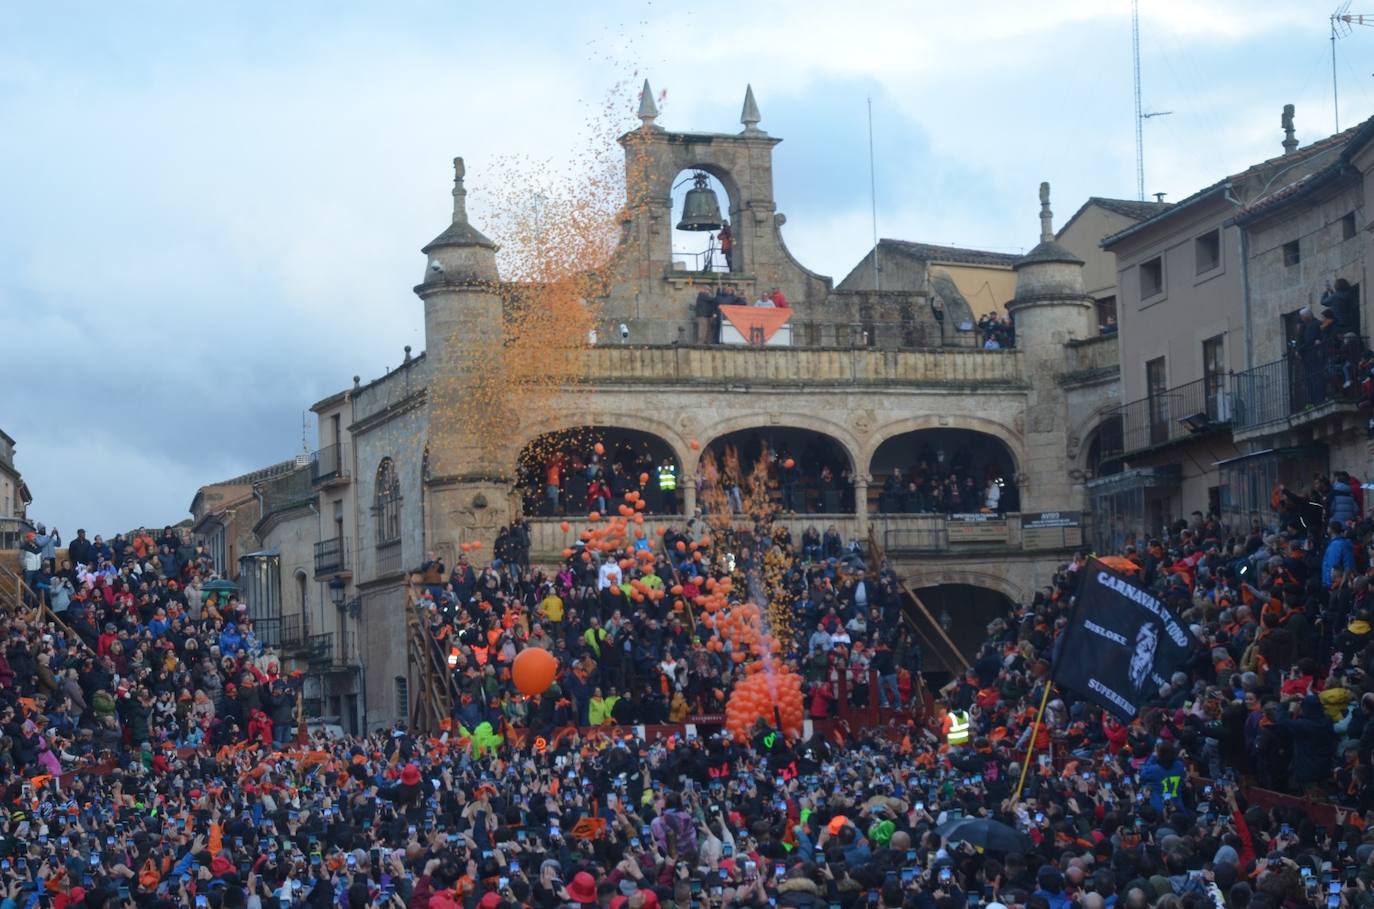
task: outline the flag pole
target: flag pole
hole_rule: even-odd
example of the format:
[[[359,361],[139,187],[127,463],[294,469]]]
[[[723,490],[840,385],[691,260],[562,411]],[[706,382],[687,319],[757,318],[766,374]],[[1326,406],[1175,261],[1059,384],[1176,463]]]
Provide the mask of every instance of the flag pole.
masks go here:
[[[1034,752],[1036,739],[1053,685],[1052,679],[1047,677],[1044,692],[1033,724],[1026,755],[1021,772],[1019,780],[1011,801],[1011,808],[1013,812],[1018,803],[1024,786]]]

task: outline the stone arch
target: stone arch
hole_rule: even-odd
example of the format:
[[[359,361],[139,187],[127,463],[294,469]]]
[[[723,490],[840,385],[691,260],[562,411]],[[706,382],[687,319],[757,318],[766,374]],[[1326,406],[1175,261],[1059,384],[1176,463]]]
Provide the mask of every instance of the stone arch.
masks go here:
[[[682,508],[687,476],[681,449],[646,425],[622,425],[641,421],[618,421],[614,424],[585,422],[565,418],[542,432],[528,433],[515,458],[514,506],[527,517],[551,517],[557,515],[576,514],[588,509],[605,511],[625,504],[620,497],[631,492],[641,494],[646,514],[679,514]],[[590,483],[592,468],[611,490],[593,503]],[[561,463],[561,482],[556,496],[546,481],[554,463]]]
[[[986,639],[986,626],[997,619],[1007,620],[1016,604],[1021,601],[1013,584],[1003,578],[979,571],[958,570],[943,572],[922,572],[919,578],[908,580],[908,586],[921,600],[933,619],[941,625],[965,659],[974,662]],[[947,671],[956,671],[960,668],[941,640],[937,645],[931,628],[921,635],[930,643],[936,645],[930,656]],[[918,622],[918,630],[924,626]]]
[[[1003,594],[1014,603],[1028,603],[1034,591],[1027,591],[1004,575],[970,568],[948,567],[933,565],[929,567],[923,566],[903,579],[908,587],[914,591],[926,588],[947,585],[958,585],[982,588]]]
[[[989,435],[1001,441],[1010,454],[1017,476],[1024,474],[1025,468],[1024,443],[1020,432],[1002,422],[982,417],[957,414],[929,414],[906,418],[885,423],[866,437],[859,462],[867,469],[880,447],[889,440],[911,432],[930,429],[962,429]]]
[[[603,414],[584,411],[573,411],[538,420],[524,424],[514,438],[514,444],[509,455],[510,459],[518,458],[520,452],[531,442],[545,434],[585,427],[612,430],[641,431],[658,437],[668,444],[686,475],[690,475],[695,469],[698,453],[694,451],[678,429],[669,423],[651,416],[637,413],[631,418],[623,418],[618,414],[610,418]]]
[[[860,447],[854,435],[843,425],[827,419],[805,414],[781,414],[764,413],[760,414],[736,416],[713,424],[711,438],[700,440],[700,448],[693,451],[688,470],[694,474],[702,452],[719,439],[741,430],[792,429],[809,430],[832,438],[840,447],[849,460],[851,472],[861,470],[863,463],[858,456]]]
[[[1115,431],[1118,447],[1121,440],[1121,416],[1115,405],[1102,405],[1073,427],[1070,438],[1077,443],[1077,450],[1068,451],[1073,472],[1072,478],[1076,483],[1092,478],[1092,461],[1095,451],[1099,458],[1103,453],[1101,446],[1104,431],[1109,434]],[[1116,430],[1110,427],[1115,420]]]

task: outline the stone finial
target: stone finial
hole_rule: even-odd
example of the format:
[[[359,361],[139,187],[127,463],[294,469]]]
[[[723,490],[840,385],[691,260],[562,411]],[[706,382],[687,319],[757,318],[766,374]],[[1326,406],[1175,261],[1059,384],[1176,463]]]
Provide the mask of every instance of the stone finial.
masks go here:
[[[453,161],[455,174],[452,194],[454,199],[453,214],[452,220],[454,224],[467,224],[466,204],[466,191],[464,187],[465,165],[462,157],[455,157]]]
[[[1039,194],[1041,206],[1040,216],[1041,224],[1041,241],[1052,241],[1054,237],[1052,222],[1053,215],[1050,206],[1050,183],[1042,182],[1039,189]]]
[[[761,115],[753,93],[751,84],[747,84],[740,120],[746,129],[742,131],[746,134],[762,134],[762,130],[758,128],[758,124],[761,120]]]
[[[1298,142],[1295,136],[1295,128],[1294,123],[1295,107],[1292,103],[1284,105],[1281,118],[1281,125],[1285,134],[1285,138],[1282,143],[1285,156],[1294,153],[1298,147]]]
[[[637,116],[642,121],[642,128],[649,129],[654,127],[654,122],[659,115],[659,111],[655,102],[652,89],[647,77],[643,84]]]

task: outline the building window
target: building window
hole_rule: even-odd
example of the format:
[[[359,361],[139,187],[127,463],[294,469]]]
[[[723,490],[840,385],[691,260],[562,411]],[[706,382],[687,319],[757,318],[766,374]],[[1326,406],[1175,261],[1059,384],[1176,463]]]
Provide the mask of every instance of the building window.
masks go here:
[[[1162,293],[1164,288],[1162,258],[1161,256],[1139,264],[1139,284],[1140,296],[1142,300],[1148,299]]]
[[[1145,364],[1149,419],[1150,423],[1150,444],[1161,444],[1169,439],[1169,415],[1166,360],[1163,356],[1149,361]]]
[[[1117,299],[1115,295],[1110,295],[1099,298],[1095,301],[1099,327],[1100,331],[1115,330],[1117,326]]]
[[[374,512],[376,519],[376,533],[378,546],[398,541],[401,535],[400,524],[400,511],[401,501],[399,477],[391,458],[384,458],[378,467],[374,497]]]
[[[1229,419],[1229,413],[1225,413],[1225,403],[1222,399],[1225,379],[1224,335],[1219,335],[1202,341],[1203,375],[1206,413],[1211,422],[1223,422]]]
[[[408,680],[402,676],[396,676],[394,680],[394,692],[396,712],[396,718],[403,720],[408,720],[409,714]]]
[[[1195,251],[1196,273],[1200,275],[1218,268],[1221,263],[1221,250],[1219,230],[1213,230],[1195,239]]]
[[[1356,216],[1354,212],[1349,212],[1341,218],[1342,241],[1353,239],[1357,233]]]
[[[1282,248],[1283,262],[1286,267],[1298,265],[1300,261],[1300,254],[1299,241],[1295,240],[1284,244]]]

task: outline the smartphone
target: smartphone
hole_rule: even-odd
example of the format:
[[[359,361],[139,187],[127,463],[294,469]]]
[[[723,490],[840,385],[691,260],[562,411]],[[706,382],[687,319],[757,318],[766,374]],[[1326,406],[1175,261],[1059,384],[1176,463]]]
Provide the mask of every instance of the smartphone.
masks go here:
[[[526,833],[524,829],[518,830],[516,835],[517,841],[522,843],[526,841]]]
[[[130,900],[130,889],[126,886],[120,886],[117,890],[117,899],[122,902]]]
[[[509,877],[503,876],[498,878],[498,890],[506,890],[509,886],[510,881]]]
[[[701,884],[700,880],[694,879],[690,881],[690,892],[693,894],[699,894],[701,890]]]
[[[733,846],[729,844],[724,844],[722,852],[724,858],[729,858],[733,857]]]
[[[630,847],[638,851],[641,847],[641,842],[639,837],[631,837],[629,841]]]
[[[878,894],[876,891],[870,890],[867,895],[867,901],[868,905],[873,906],[877,905],[878,901]]]
[[[952,879],[952,871],[947,867],[942,867],[938,873],[938,879],[942,884],[949,883]]]
[[[204,909],[209,906],[207,897],[202,894],[198,894],[195,898],[195,904],[198,909]]]
[[[786,865],[780,862],[775,864],[774,869],[774,878],[782,878],[786,872]]]
[[[915,881],[916,872],[914,868],[903,868],[900,873],[900,880],[904,886],[908,886]]]
[[[511,859],[508,863],[508,870],[510,874],[517,874],[520,870],[520,863],[516,860]]]

